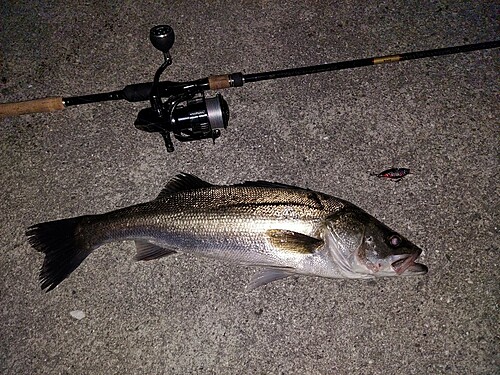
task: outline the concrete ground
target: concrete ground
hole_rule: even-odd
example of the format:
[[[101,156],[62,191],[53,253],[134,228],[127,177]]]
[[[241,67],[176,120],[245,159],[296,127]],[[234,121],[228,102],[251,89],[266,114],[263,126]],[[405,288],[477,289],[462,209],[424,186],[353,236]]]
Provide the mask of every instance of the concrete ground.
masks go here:
[[[117,102],[73,107],[54,113],[0,119],[1,226],[0,285],[0,373],[7,374],[487,374],[499,373],[499,257],[498,242],[499,50],[489,50],[252,84],[223,91],[232,113],[229,127],[215,144],[208,140],[176,145],[176,151],[168,155],[159,135],[140,132],[132,126],[137,112],[148,103]],[[163,57],[148,42],[149,29],[156,24],[171,24],[177,36],[172,52],[173,62],[163,79],[185,80],[238,71],[249,73],[499,39],[498,8],[490,1],[329,1],[160,2],[144,1],[5,1],[1,7],[1,103],[55,95],[70,96],[119,89],[127,84],[151,80]],[[260,179],[307,187],[350,200],[424,248],[422,260],[431,270],[425,277],[356,281],[300,277],[277,281],[246,295],[243,288],[256,270],[180,254],[152,262],[133,262],[133,243],[108,244],[91,255],[69,278],[48,295],[40,291],[37,278],[43,257],[29,246],[23,233],[29,225],[43,221],[112,210],[154,198],[167,180],[183,170],[220,185]],[[397,184],[368,175],[393,166],[409,167],[415,173]]]

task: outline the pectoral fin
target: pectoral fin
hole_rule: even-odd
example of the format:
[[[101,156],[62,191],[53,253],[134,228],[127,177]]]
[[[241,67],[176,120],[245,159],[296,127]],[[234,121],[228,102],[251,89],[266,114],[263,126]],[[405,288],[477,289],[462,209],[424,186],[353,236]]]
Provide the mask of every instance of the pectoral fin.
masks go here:
[[[324,244],[323,240],[311,237],[294,231],[277,229],[269,229],[266,233],[268,239],[271,244],[281,250],[289,252],[293,252],[301,254],[313,254],[318,248]]]
[[[167,249],[145,241],[135,241],[137,253],[136,252],[135,260],[142,261],[152,260],[160,258],[166,256],[170,255],[176,252],[175,250]]]
[[[274,281],[285,278],[293,274],[293,268],[269,268],[255,274],[251,279],[249,283],[246,287],[246,291],[249,292],[259,287]]]

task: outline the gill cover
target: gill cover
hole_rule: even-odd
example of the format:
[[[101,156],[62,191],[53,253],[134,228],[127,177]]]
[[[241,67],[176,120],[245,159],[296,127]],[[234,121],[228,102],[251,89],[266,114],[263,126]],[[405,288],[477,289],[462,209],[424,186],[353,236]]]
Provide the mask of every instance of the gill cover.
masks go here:
[[[353,213],[346,209],[332,216],[327,219],[327,229],[326,240],[328,248],[331,249],[330,254],[334,262],[339,268],[343,275],[350,278],[364,278],[364,272],[359,274],[356,256],[358,250],[363,244],[365,231],[363,223],[358,221]]]

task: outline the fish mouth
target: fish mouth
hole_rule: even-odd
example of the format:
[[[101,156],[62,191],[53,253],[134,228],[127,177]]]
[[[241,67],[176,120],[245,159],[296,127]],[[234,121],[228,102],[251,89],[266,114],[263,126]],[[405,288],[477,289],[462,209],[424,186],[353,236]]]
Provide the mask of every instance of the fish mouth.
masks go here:
[[[416,263],[415,261],[419,256],[421,252],[418,252],[413,254],[402,255],[401,258],[391,264],[393,269],[397,275],[401,275],[405,273],[407,275],[419,275],[428,273],[428,268],[424,264]]]

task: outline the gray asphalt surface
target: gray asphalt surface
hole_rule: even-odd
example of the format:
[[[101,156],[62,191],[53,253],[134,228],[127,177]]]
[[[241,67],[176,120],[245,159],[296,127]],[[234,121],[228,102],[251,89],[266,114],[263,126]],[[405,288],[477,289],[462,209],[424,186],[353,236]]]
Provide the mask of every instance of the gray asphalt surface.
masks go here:
[[[222,91],[231,108],[230,126],[214,144],[209,140],[183,144],[175,141],[176,151],[168,155],[159,135],[140,132],[132,126],[137,112],[148,103],[116,102],[74,107],[55,113],[0,119],[1,206],[0,304],[0,372],[4,374],[491,374],[499,372],[499,259],[498,242],[499,50],[484,51],[251,84]],[[350,1],[271,2],[101,1],[4,2],[1,7],[1,103],[56,95],[69,96],[119,89],[130,83],[150,81],[163,56],[148,43],[149,28],[157,24],[171,24],[177,36],[172,52],[174,62],[162,79],[185,80],[239,71],[248,73],[500,39],[497,5],[489,1],[391,1]],[[109,244],[94,253],[59,287],[47,294],[40,291],[37,278],[43,257],[28,246],[23,232],[32,223],[116,209],[154,198],[167,180],[183,170],[220,185],[260,179],[307,187],[352,201],[426,250],[421,259],[431,270],[425,277],[351,281],[300,277],[277,281],[246,295],[243,288],[256,270],[178,254],[153,262],[133,262],[133,243]],[[414,173],[399,183],[372,178],[369,173],[394,166],[410,167]],[[70,314],[77,310],[86,314],[80,321]]]

